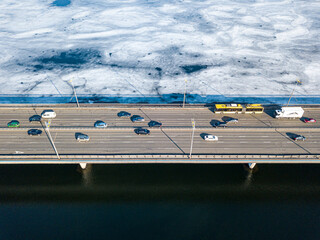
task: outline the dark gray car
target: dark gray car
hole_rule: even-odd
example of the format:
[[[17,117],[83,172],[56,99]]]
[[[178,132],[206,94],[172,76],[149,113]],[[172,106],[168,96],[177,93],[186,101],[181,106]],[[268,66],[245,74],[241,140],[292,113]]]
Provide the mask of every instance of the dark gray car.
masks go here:
[[[217,127],[223,127],[223,128],[227,127],[227,123],[225,122],[216,122],[212,125],[216,128]]]
[[[36,129],[32,129],[28,130],[28,135],[33,136],[40,136],[42,134],[42,130]]]
[[[141,135],[149,135],[150,133],[150,131],[148,129],[138,128],[134,130],[136,134]]]
[[[122,111],[118,113],[117,116],[121,118],[122,117],[124,117],[129,118],[131,115],[131,113],[124,111]]]
[[[29,118],[29,122],[40,122],[41,120],[41,116],[39,115],[34,115]]]

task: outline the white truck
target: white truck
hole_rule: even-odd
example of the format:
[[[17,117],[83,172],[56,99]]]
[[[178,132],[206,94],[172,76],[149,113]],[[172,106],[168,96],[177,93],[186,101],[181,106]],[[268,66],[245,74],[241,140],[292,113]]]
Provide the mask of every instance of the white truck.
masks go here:
[[[300,107],[282,107],[281,109],[277,109],[274,114],[275,118],[301,118],[303,116],[304,112],[304,110]]]

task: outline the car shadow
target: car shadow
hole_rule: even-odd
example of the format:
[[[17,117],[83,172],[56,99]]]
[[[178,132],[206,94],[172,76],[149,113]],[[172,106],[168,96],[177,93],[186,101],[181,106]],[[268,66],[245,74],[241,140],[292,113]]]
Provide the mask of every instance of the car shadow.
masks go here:
[[[214,127],[218,126],[216,125],[222,122],[221,121],[213,119],[213,120],[210,121],[210,125],[213,127]]]
[[[204,141],[205,136],[210,134],[206,133],[201,133],[200,136]]]
[[[287,137],[291,138],[289,139],[295,139],[293,138],[300,135],[294,133],[288,132],[286,133]]]
[[[304,123],[304,120],[309,118],[307,117],[301,117],[300,120],[301,121]]]
[[[223,116],[222,119],[222,121],[227,122],[235,118],[232,117],[226,116]]]
[[[75,139],[77,139],[79,135],[83,135],[84,134],[80,132],[76,132],[75,135]]]
[[[264,112],[268,115],[273,118],[275,117],[275,110],[280,109],[281,109],[282,106],[275,104],[273,105],[271,105],[267,107],[265,107]]]

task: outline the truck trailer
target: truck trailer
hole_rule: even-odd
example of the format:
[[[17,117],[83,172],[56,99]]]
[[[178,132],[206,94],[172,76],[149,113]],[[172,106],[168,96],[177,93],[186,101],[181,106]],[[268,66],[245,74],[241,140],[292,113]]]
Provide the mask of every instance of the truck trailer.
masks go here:
[[[304,110],[300,107],[283,107],[280,109],[275,110],[274,115],[275,118],[301,118],[303,116],[304,112]]]

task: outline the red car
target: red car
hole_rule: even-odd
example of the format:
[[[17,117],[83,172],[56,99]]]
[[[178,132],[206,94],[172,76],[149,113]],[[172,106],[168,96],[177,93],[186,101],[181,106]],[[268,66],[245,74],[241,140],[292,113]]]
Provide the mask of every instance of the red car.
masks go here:
[[[316,120],[313,118],[305,118],[303,121],[306,123],[316,123]]]

